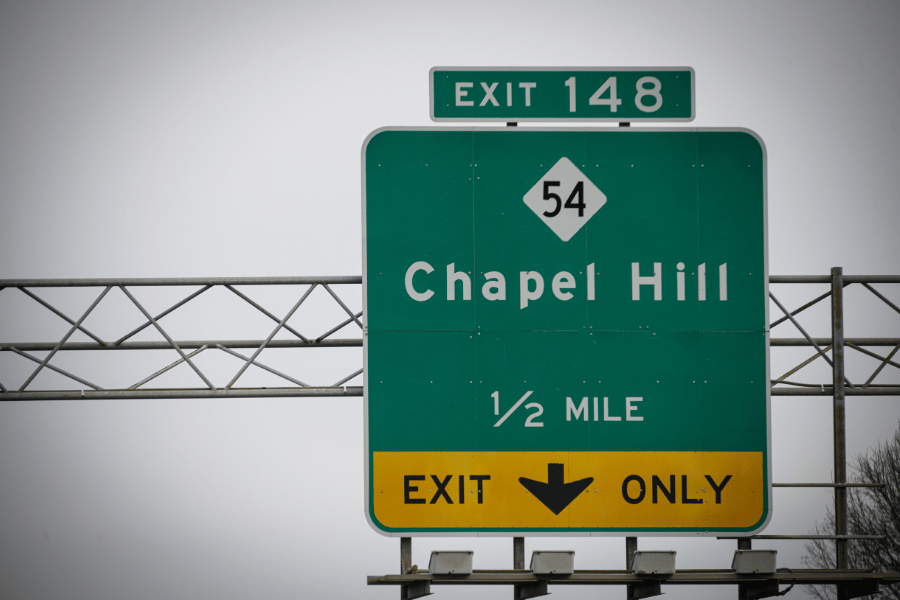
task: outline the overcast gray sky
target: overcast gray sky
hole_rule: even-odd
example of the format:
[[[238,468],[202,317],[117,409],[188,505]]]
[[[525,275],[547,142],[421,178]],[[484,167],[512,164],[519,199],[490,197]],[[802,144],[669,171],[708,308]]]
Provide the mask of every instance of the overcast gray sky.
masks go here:
[[[900,168],[900,5],[896,2],[393,2],[14,2],[0,1],[0,278],[357,275],[361,273],[360,148],[368,133],[382,126],[428,126],[428,70],[434,66],[691,66],[696,72],[697,127],[747,127],[762,136],[768,151],[769,268],[771,274],[827,274],[833,265],[850,274],[900,274]],[[11,598],[182,598],[397,597],[397,588],[366,588],[364,576],[397,572],[399,542],[371,531],[363,515],[363,419],[361,398],[337,399],[0,404],[0,596]],[[775,398],[772,402],[774,481],[827,481],[831,478],[830,399]],[[892,435],[900,418],[896,397],[849,400],[848,441],[850,455]],[[804,533],[823,515],[828,493],[777,490],[770,532]],[[622,539],[547,538],[527,543],[527,549],[575,549],[577,568],[623,568]],[[414,562],[424,566],[432,549],[473,548],[476,568],[511,568],[510,539],[414,539]],[[728,568],[734,542],[654,538],[640,541],[645,549],[677,549],[679,568]],[[848,288],[847,335],[900,336],[899,317]],[[0,293],[0,339],[18,337],[21,325],[8,289]],[[443,597],[509,597],[508,588],[437,588]],[[779,549],[779,566],[800,567],[801,543],[756,544]],[[624,589],[556,588],[555,597],[623,596]],[[734,596],[735,590],[666,588],[670,598]],[[0,381],[15,380],[22,367],[0,355]],[[361,367],[361,351],[341,354],[339,372]],[[794,305],[814,292],[783,291]],[[808,321],[827,336],[821,312]]]

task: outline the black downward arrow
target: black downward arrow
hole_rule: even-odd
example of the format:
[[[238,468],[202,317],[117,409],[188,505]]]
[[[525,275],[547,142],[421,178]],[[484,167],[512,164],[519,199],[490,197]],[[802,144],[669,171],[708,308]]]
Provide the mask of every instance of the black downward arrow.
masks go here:
[[[519,478],[519,482],[541,502],[556,515],[563,511],[568,505],[592,483],[593,478],[588,478],[564,484],[564,464],[556,463],[548,463],[548,483],[528,479],[523,477]]]

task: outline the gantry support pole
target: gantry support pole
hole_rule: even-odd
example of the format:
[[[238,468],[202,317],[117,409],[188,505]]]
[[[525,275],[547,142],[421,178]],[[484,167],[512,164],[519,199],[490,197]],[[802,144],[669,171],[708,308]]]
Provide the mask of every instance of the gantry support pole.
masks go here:
[[[846,483],[846,432],[845,409],[845,374],[843,308],[843,276],[841,267],[835,267],[831,269],[832,299],[833,406],[834,483],[839,484]],[[835,535],[847,535],[847,487],[836,486],[835,491]],[[848,569],[847,544],[847,539],[837,539],[835,543],[836,561],[835,565],[838,570]],[[838,585],[838,600],[848,599],[847,590]]]

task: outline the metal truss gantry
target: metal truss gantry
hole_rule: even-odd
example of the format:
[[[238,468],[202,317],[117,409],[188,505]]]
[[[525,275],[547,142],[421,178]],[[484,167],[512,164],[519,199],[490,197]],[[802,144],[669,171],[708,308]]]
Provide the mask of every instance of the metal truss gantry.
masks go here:
[[[137,399],[228,397],[293,397],[362,396],[362,385],[344,385],[362,374],[361,364],[349,365],[347,376],[335,382],[309,384],[260,362],[259,356],[265,349],[318,349],[362,346],[362,337],[334,337],[347,329],[362,332],[362,311],[352,311],[336,291],[337,286],[358,288],[363,279],[358,276],[326,276],[322,277],[293,277],[138,279],[0,280],[0,293],[19,293],[44,309],[46,317],[62,320],[70,327],[59,341],[34,340],[12,341],[0,340],[0,353],[13,353],[38,365],[24,381],[15,385],[0,372],[0,400]],[[900,395],[900,384],[877,384],[872,381],[887,367],[900,368],[900,337],[843,337],[843,293],[836,295],[841,322],[836,338],[811,336],[796,316],[834,294],[834,288],[790,312],[771,291],[772,314],[783,314],[769,325],[771,331],[789,321],[803,337],[772,337],[770,347],[810,347],[816,352],[810,357],[771,382],[772,396],[831,396],[842,390],[843,396]],[[162,320],[214,288],[225,290],[242,301],[242,306],[265,316],[275,325],[264,339],[174,339]],[[177,352],[178,359],[126,388],[113,388],[89,381],[91,374],[77,375],[51,363],[58,354],[120,351]],[[845,373],[839,382],[799,382],[789,378],[820,358],[833,367],[836,360],[842,363],[846,348],[881,361],[865,380],[852,383]],[[339,306],[346,318],[317,335],[303,334],[288,323],[292,316],[318,288]],[[143,321],[139,326],[104,339],[84,325],[89,316],[102,320],[99,308],[114,290],[122,293]],[[770,276],[770,284],[835,284],[841,289],[857,283],[899,314],[900,308],[873,285],[900,283],[900,276],[838,276]],[[97,297],[81,315],[71,315],[40,296],[40,289],[95,288]],[[206,350],[218,350],[240,359],[241,365],[229,380],[214,384],[192,359]],[[287,313],[278,317],[252,298],[254,292],[270,286],[294,287],[298,298]],[[135,296],[133,288],[157,288],[161,287],[186,289],[184,297],[153,316]],[[154,379],[182,363],[188,363],[202,385],[175,389],[148,386]],[[281,387],[236,387],[236,383],[251,365],[266,370],[292,385]],[[71,386],[57,389],[34,389],[34,378],[45,368],[68,378]],[[163,341],[133,341],[136,335],[149,328],[157,330]],[[91,341],[70,341],[76,331]],[[4,320],[19,320],[22,315],[2,314]],[[883,356],[871,349],[879,347],[892,348]],[[239,350],[252,350],[249,358]],[[91,363],[102,369],[103,362]],[[236,313],[228,319],[240,319]]]
[[[46,315],[69,324],[59,341],[4,341],[0,337],[0,354],[13,353],[38,365],[19,383],[9,382],[9,375],[0,370],[0,401],[122,399],[363,396],[362,385],[344,385],[363,374],[360,362],[347,367],[348,375],[329,385],[310,384],[259,361],[262,351],[269,349],[314,349],[362,347],[362,337],[337,337],[338,332],[362,331],[362,311],[352,311],[334,288],[361,285],[361,276],[321,277],[141,279],[0,280],[0,294],[19,293],[42,308]],[[430,593],[430,585],[512,585],[516,599],[545,595],[549,585],[626,585],[628,599],[648,597],[661,593],[661,585],[737,585],[740,599],[762,598],[781,594],[779,585],[808,584],[836,584],[839,600],[878,592],[879,585],[900,583],[900,573],[881,572],[876,564],[864,571],[847,569],[849,541],[884,537],[847,534],[847,488],[867,485],[847,481],[845,403],[848,396],[900,396],[900,383],[874,383],[889,366],[900,370],[900,337],[846,337],[844,329],[844,289],[851,285],[863,288],[900,316],[898,305],[885,294],[884,285],[900,284],[900,276],[844,275],[841,268],[834,268],[828,276],[770,276],[770,284],[826,284],[830,289],[796,309],[789,311],[770,288],[770,313],[783,315],[771,322],[770,331],[789,321],[802,337],[770,337],[770,348],[809,347],[816,352],[769,383],[772,396],[831,396],[833,405],[834,481],[825,483],[774,483],[774,487],[833,487],[835,498],[835,535],[763,534],[735,538],[739,549],[750,550],[753,539],[827,539],[835,541],[835,570],[780,569],[771,574],[741,575],[729,570],[679,570],[667,576],[637,576],[631,568],[638,538],[626,537],[625,569],[577,571],[567,576],[537,576],[524,567],[524,537],[513,538],[513,569],[477,571],[465,576],[433,574],[411,567],[411,538],[401,538],[400,574],[368,577],[369,585],[399,585],[402,598],[413,598]],[[175,339],[161,321],[215,287],[239,298],[243,307],[259,313],[275,324],[264,339]],[[51,362],[66,353],[100,354],[123,350],[177,353],[179,358],[124,389],[100,386]],[[117,335],[100,337],[83,324],[116,289],[141,316],[141,324]],[[315,336],[302,333],[288,322],[318,288],[341,308],[342,319]],[[75,319],[36,292],[41,288],[95,288],[95,300]],[[240,367],[217,385],[191,360],[206,350],[217,350],[240,360]],[[153,316],[134,295],[134,288],[187,287],[186,296]],[[253,299],[261,287],[297,287],[290,310],[278,316]],[[811,336],[797,315],[830,298],[830,336]],[[179,388],[149,387],[151,381],[185,362],[203,385]],[[266,371],[293,385],[280,387],[235,387],[250,365]],[[58,389],[34,389],[35,378],[47,368],[78,384]],[[831,381],[797,382],[797,373],[820,360],[829,364]],[[871,373],[847,373],[846,348],[878,361]],[[153,328],[165,341],[133,340],[140,332]],[[19,315],[0,313],[5,323],[20,319]],[[77,332],[91,341],[69,341]],[[250,357],[239,350],[252,350]]]
[[[17,388],[5,381],[0,370],[0,401],[94,399],[231,398],[244,397],[362,396],[362,387],[344,385],[362,374],[361,364],[335,383],[309,384],[261,362],[258,357],[265,349],[319,349],[362,346],[362,337],[338,338],[332,336],[349,327],[362,331],[361,311],[353,312],[336,292],[334,287],[351,285],[357,290],[362,281],[360,276],[314,277],[134,279],[0,280],[0,293],[20,292],[51,314],[71,325],[61,339],[55,342],[40,341],[0,342],[0,352],[14,353],[38,365]],[[265,339],[174,339],[162,322],[165,317],[193,302],[213,288],[222,289],[242,300],[241,306],[264,315],[274,324]],[[64,353],[99,353],[116,351],[155,351],[176,352],[179,358],[128,387],[116,389],[92,382],[89,374],[78,375],[51,364],[53,358]],[[113,290],[119,291],[142,317],[142,324],[105,340],[83,325]],[[345,312],[345,319],[317,335],[302,334],[287,322],[318,288]],[[98,291],[95,299],[80,316],[67,314],[40,296],[38,290],[48,288],[92,288]],[[197,365],[195,357],[206,350],[217,350],[239,359],[240,366],[229,379],[215,384]],[[151,314],[134,295],[134,288],[156,288],[160,287],[187,289],[186,296],[155,315]],[[276,316],[251,297],[262,288],[273,286],[295,288],[296,300],[286,314]],[[154,379],[185,362],[194,372],[202,386],[176,389],[148,386]],[[291,385],[283,387],[237,387],[236,383],[251,365],[272,373]],[[55,371],[74,383],[67,389],[33,390],[33,380],[44,369]],[[133,341],[134,336],[151,327],[161,335],[162,341]],[[69,341],[77,331],[92,341]],[[233,314],[227,320],[241,319],[242,314]],[[3,315],[4,319],[16,319],[18,315]],[[35,356],[34,352],[48,352],[44,357]],[[92,367],[102,371],[103,361]],[[240,350],[249,350],[253,353],[248,357]]]

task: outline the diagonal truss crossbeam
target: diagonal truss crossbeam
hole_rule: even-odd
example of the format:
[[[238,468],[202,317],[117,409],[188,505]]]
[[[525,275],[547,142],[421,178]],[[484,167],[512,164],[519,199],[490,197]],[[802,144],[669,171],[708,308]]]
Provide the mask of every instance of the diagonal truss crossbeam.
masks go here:
[[[240,377],[272,340],[294,313],[309,296],[315,288],[317,284],[313,284],[302,296],[273,330],[265,341],[259,346],[251,357],[245,361],[245,362],[226,387],[226,389],[232,388],[234,384]]]
[[[772,381],[772,385],[779,383],[785,382],[786,378],[810,364],[823,355],[817,352],[813,356],[799,364],[777,379]],[[824,352],[828,352],[834,345],[830,344],[821,350]]]
[[[279,324],[279,319],[273,314],[268,311],[248,297],[230,285],[226,285],[225,288],[229,290],[262,313],[275,322]],[[306,337],[285,323],[284,322],[283,328],[305,342],[310,341]]]
[[[47,363],[43,366],[50,370],[54,371],[91,388],[98,390],[102,389],[101,387],[83,379],[56,366]],[[11,350],[18,355],[36,363],[41,364],[41,360],[12,346]]]
[[[78,320],[72,326],[69,330],[48,355],[43,360],[31,375],[27,378],[18,391],[23,392],[39,373],[49,362],[73,333],[79,328],[81,324],[113,287],[108,285],[104,289]]]
[[[785,315],[770,325],[770,329],[783,322],[790,321],[804,338],[774,338],[770,340],[771,347],[798,346],[811,346],[816,349],[816,353],[771,382],[773,395],[831,395],[834,391],[831,383],[802,383],[786,379],[821,357],[833,368],[833,363],[827,352],[834,349],[833,340],[829,338],[819,338],[811,336],[794,317],[798,314],[833,294],[835,289],[840,289],[835,283],[831,290],[818,296],[794,311],[788,311],[780,301],[770,292],[770,299]],[[900,363],[891,360],[900,349],[900,339],[892,338],[843,338],[841,348],[848,347],[880,361],[877,367],[862,385],[853,386],[845,374],[844,378],[846,395],[900,395],[900,385],[892,384],[873,384],[874,379],[888,366],[900,368]],[[854,283],[859,283],[896,312],[900,314],[900,308],[884,295],[873,287],[872,284],[900,284],[900,276],[843,276],[840,284],[842,288]],[[770,278],[770,283],[832,283],[832,278],[828,276],[774,276]],[[863,346],[893,346],[887,356],[883,356]],[[781,383],[795,388],[776,388]]]
[[[152,323],[159,333],[163,336],[173,349],[175,349],[181,357],[196,373],[210,389],[215,389],[212,384],[193,362],[184,353],[177,343],[172,340],[166,332],[150,314],[146,310],[128,290],[125,286],[118,286],[123,292],[149,321]]]
[[[868,283],[863,281],[862,285],[895,311],[900,315],[900,308],[879,292]]]
[[[208,348],[208,345],[203,345],[198,349],[182,358],[180,358],[146,378],[128,388],[129,389],[138,389],[143,385],[163,374],[189,359],[199,354],[203,351]]]
[[[363,329],[362,323],[360,322],[358,317],[352,312],[340,298],[330,287],[328,284],[323,284],[323,286],[326,290],[344,310],[355,323],[362,329]]]
[[[830,297],[832,293],[829,289],[829,291],[819,296],[797,309],[775,321],[770,324],[770,330],[783,322],[791,320],[791,318],[820,302],[820,301]],[[843,288],[851,284],[844,281]]]
[[[157,315],[152,319],[158,321],[178,308],[184,305],[212,287],[211,285],[207,285],[188,296]],[[147,321],[137,328],[117,340],[114,345],[118,346],[154,323],[154,322],[148,319]]]
[[[25,287],[20,286],[18,289],[37,302],[48,309],[55,314],[60,317],[71,325],[75,326],[78,330],[90,337],[102,345],[106,345],[106,343],[99,337],[88,330],[80,324],[78,324],[62,312],[29,290]]]
[[[287,375],[275,369],[256,361],[251,360],[250,358],[217,343],[216,347],[223,351],[244,361],[248,364],[252,364],[262,369],[274,374],[295,384],[301,387],[309,387],[309,385],[301,381]]]
[[[323,341],[331,335],[344,328],[344,327],[362,316],[362,311],[359,311],[354,315],[320,336],[314,340],[319,343]]]
[[[833,362],[825,353],[817,343],[806,331],[793,316],[778,300],[770,291],[769,296],[773,301],[812,346],[814,346],[818,353],[829,365],[833,367]],[[845,377],[845,384],[851,387],[853,387],[849,380]]]

